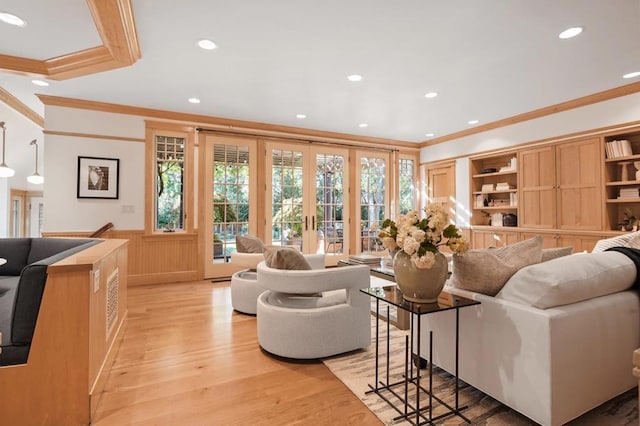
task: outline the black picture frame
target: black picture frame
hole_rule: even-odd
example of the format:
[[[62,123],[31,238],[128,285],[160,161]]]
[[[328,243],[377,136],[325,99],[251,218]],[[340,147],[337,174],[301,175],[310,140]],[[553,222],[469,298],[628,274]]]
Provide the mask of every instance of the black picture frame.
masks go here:
[[[119,159],[115,158],[89,157],[78,156],[77,185],[77,198],[100,199],[119,199]]]

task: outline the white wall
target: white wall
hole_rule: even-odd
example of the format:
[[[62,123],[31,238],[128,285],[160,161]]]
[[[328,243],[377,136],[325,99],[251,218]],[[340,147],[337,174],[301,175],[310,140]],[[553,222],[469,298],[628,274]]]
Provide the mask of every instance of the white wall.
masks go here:
[[[145,196],[144,191],[145,169],[145,143],[138,141],[123,141],[98,138],[47,135],[44,155],[47,167],[44,197],[45,202],[44,231],[92,231],[111,221],[117,230],[137,230],[144,229],[144,218]],[[145,133],[144,118],[126,115],[51,106],[45,106],[45,130],[54,131],[135,138],[144,138]],[[77,199],[77,160],[78,156],[116,158],[120,160],[119,169],[119,199]]]
[[[637,121],[640,121],[640,92],[629,95],[520,123],[464,137],[422,149],[420,153],[420,162],[430,162],[468,155],[484,151],[504,148],[523,143],[532,142],[595,129]],[[463,219],[463,215],[470,215],[469,163],[467,158],[458,158],[456,162],[456,197],[459,209],[464,209],[464,214],[458,211],[457,224],[461,226],[468,226]]]

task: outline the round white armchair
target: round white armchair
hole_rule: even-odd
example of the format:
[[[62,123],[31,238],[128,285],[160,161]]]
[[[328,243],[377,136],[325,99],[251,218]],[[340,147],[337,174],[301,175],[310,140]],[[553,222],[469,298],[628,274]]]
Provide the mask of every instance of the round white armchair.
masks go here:
[[[268,352],[283,357],[298,359],[310,359],[321,358],[367,347],[371,344],[370,298],[359,290],[370,286],[370,271],[367,265],[350,266],[324,269],[324,259],[320,263],[311,261],[312,270],[284,270],[267,267],[265,262],[259,262],[257,269],[258,280],[261,286],[267,289],[259,296],[257,306],[257,318],[258,340],[262,348]],[[311,256],[324,256],[322,255],[306,255],[307,260]]]

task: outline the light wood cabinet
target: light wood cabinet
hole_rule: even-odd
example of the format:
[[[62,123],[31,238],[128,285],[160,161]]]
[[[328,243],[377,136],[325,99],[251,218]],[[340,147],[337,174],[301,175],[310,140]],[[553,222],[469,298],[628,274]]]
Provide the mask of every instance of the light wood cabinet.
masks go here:
[[[555,146],[545,146],[522,151],[519,156],[520,170],[519,184],[521,209],[520,208],[519,226],[533,228],[555,228],[556,208],[555,183],[556,164],[555,159]]]
[[[532,228],[589,231],[602,230],[601,187],[601,147],[598,137],[583,140],[523,150],[518,157],[521,168],[519,179],[521,212],[520,227]]]
[[[488,229],[482,230],[474,229],[472,235],[472,244],[473,248],[501,247],[515,243],[519,240],[519,235],[517,231],[513,230],[494,230]]]
[[[559,144],[556,148],[557,209],[557,228],[565,230],[602,230],[602,223],[601,166],[602,162],[600,138],[591,138],[575,142]]]

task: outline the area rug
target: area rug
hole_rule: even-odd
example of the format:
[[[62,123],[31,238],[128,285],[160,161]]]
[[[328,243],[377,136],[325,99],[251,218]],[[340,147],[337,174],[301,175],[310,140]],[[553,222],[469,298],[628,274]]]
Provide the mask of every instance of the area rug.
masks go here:
[[[341,380],[385,425],[408,425],[406,420],[394,420],[399,414],[376,394],[365,394],[369,389],[369,385],[374,383],[375,367],[375,344],[368,349],[326,359],[323,362],[337,378]],[[536,425],[534,422],[463,382],[459,380],[459,406],[469,406],[462,412],[474,425],[506,425],[513,426]],[[638,425],[638,388],[636,387],[596,408],[569,423],[573,426],[582,425],[597,426]],[[388,383],[394,383],[402,379],[404,371],[405,337],[408,333],[391,326],[389,345],[391,357]],[[454,405],[454,377],[443,370],[434,367],[433,382],[434,394],[441,396],[447,403]],[[441,425],[463,425],[467,423],[457,416],[449,416],[435,423]],[[386,352],[387,343],[385,335],[380,344],[380,352],[382,357]],[[386,366],[380,362],[379,378],[386,380]],[[443,412],[443,407],[434,408],[434,417]],[[422,383],[427,383],[429,370],[421,370],[427,377]],[[376,326],[373,319],[372,326]],[[398,390],[403,391],[402,386]]]

